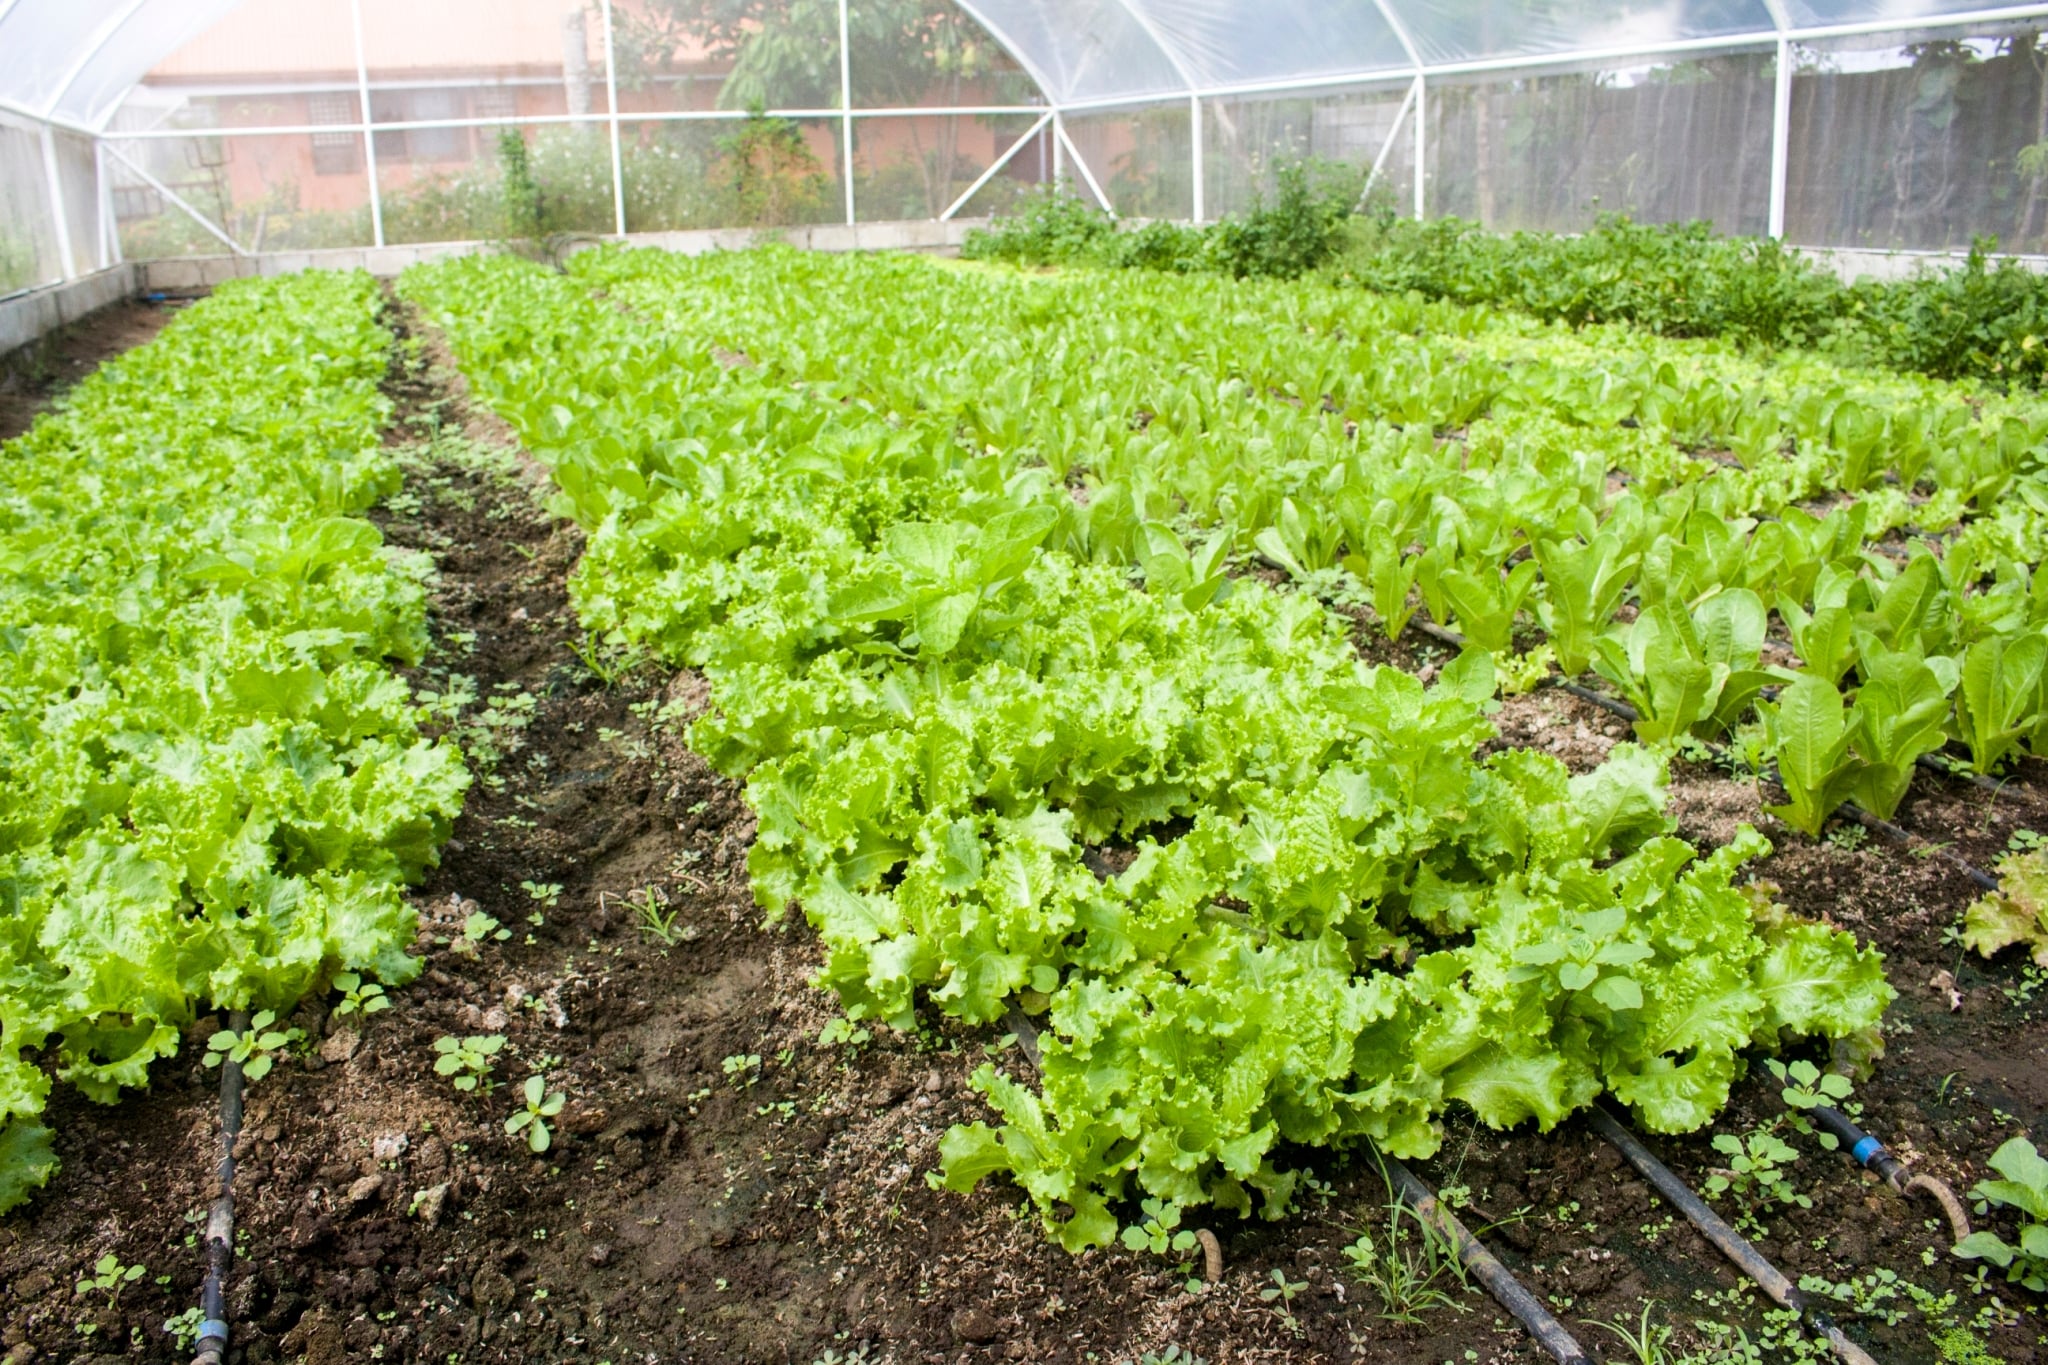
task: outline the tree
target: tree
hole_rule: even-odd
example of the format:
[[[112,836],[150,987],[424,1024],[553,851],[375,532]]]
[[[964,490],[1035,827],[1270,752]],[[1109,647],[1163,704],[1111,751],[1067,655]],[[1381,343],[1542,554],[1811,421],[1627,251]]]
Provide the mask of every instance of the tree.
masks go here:
[[[636,12],[615,11],[621,80],[629,89],[678,70],[686,53],[724,69],[716,106],[723,109],[834,108],[841,106],[838,0],[651,0]],[[852,104],[857,109],[957,105],[963,102],[1022,102],[1030,94],[1029,80],[1002,68],[1000,51],[986,33],[950,0],[854,0],[848,14]],[[946,208],[959,165],[956,118],[902,120],[931,215]]]

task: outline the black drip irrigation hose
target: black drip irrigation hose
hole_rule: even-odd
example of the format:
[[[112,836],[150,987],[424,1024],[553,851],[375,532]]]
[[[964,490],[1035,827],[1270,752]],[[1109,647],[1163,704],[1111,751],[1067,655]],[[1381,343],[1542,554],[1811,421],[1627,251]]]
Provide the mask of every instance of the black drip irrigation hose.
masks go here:
[[[1970,1226],[1965,1206],[1944,1181],[1912,1171],[1889,1152],[1879,1140],[1865,1132],[1840,1111],[1830,1106],[1820,1105],[1811,1111],[1815,1123],[1838,1140],[1842,1147],[1861,1165],[1873,1171],[1895,1192],[1902,1196],[1923,1191],[1940,1204],[1950,1224],[1954,1242],[1959,1243],[1970,1235]]]
[[[1593,1361],[1565,1327],[1491,1252],[1487,1250],[1402,1162],[1375,1150],[1392,1193],[1456,1250],[1459,1261],[1502,1307],[1508,1310],[1560,1365],[1594,1365]],[[1004,1021],[1034,1073],[1042,1068],[1038,1029],[1014,1002]],[[1205,1255],[1206,1278],[1211,1284],[1220,1278],[1222,1266],[1220,1244],[1206,1228],[1196,1231]]]
[[[1549,1309],[1467,1230],[1458,1218],[1398,1159],[1378,1153],[1391,1192],[1455,1248],[1460,1262],[1500,1305],[1517,1319],[1537,1343],[1560,1365],[1594,1365],[1591,1357]]]
[[[195,1344],[194,1365],[224,1365],[229,1347],[230,1336],[224,1287],[233,1256],[235,1207],[233,1188],[236,1162],[235,1149],[243,1117],[243,1074],[241,1064],[230,1055],[223,1060],[220,1094],[222,1125],[222,1148],[218,1171],[220,1193],[209,1211],[204,1238],[207,1265],[201,1295],[202,1322]],[[247,1009],[231,1012],[228,1028],[239,1034],[249,1030],[250,1018]]]
[[[1827,1314],[1810,1307],[1806,1296],[1737,1231],[1725,1222],[1689,1187],[1653,1155],[1602,1106],[1596,1104],[1589,1109],[1592,1124],[1660,1194],[1688,1218],[1695,1228],[1780,1306],[1793,1313],[1800,1323],[1822,1338],[1847,1365],[1877,1365],[1873,1357],[1840,1329]]]
[[[1492,1255],[1406,1166],[1397,1159],[1377,1152],[1391,1192],[1454,1248],[1460,1262],[1502,1306],[1508,1310],[1560,1365],[1595,1365],[1561,1322]],[[1037,1028],[1015,1003],[1004,1020],[1034,1072],[1041,1067]],[[1221,1277],[1221,1252],[1212,1234],[1205,1229],[1196,1233],[1202,1242],[1210,1283]]]

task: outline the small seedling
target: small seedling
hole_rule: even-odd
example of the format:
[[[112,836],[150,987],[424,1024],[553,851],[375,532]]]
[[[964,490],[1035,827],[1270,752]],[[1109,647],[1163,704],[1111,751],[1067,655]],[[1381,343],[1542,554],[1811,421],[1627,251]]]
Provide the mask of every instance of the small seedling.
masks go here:
[[[510,930],[503,928],[496,918],[478,909],[465,918],[462,935],[450,944],[451,951],[461,954],[474,954],[480,944],[487,941],[502,942],[511,939]]]
[[[1290,1333],[1300,1335],[1300,1324],[1291,1311],[1291,1304],[1295,1297],[1307,1288],[1307,1281],[1289,1281],[1283,1269],[1276,1267],[1270,1272],[1271,1286],[1259,1291],[1260,1300],[1274,1306],[1274,1310]]]
[[[249,1028],[241,1032],[225,1029],[216,1032],[209,1040],[205,1064],[210,1067],[218,1066],[229,1059],[240,1065],[245,1083],[253,1083],[261,1080],[274,1066],[275,1054],[304,1038],[303,1031],[297,1028],[272,1029],[277,1017],[274,1011],[264,1010],[252,1016]]]
[[[1995,1151],[1988,1164],[2005,1179],[1980,1182],[1969,1191],[1981,1216],[1995,1203],[2022,1214],[2017,1246],[1988,1230],[1977,1230],[1954,1247],[1955,1255],[1967,1259],[1981,1259],[2006,1271],[2006,1280],[2037,1293],[2048,1292],[2048,1162],[2027,1139],[2014,1137]]]
[[[1612,1334],[1622,1342],[1635,1365],[1666,1365],[1671,1359],[1668,1348],[1675,1331],[1668,1325],[1654,1324],[1651,1320],[1656,1304],[1653,1300],[1645,1305],[1639,1322],[1632,1328],[1623,1321],[1583,1319],[1586,1325],[1598,1327]]]
[[[1844,1110],[1853,1117],[1860,1112],[1860,1106],[1850,1104],[1854,1086],[1848,1077],[1834,1072],[1822,1073],[1814,1063],[1804,1060],[1795,1061],[1788,1065],[1771,1058],[1765,1063],[1772,1076],[1782,1085],[1781,1098],[1792,1112],[1789,1117],[1793,1127],[1801,1133],[1815,1138],[1824,1149],[1832,1151],[1840,1145],[1834,1134],[1817,1129],[1807,1115],[1813,1110],[1824,1105]]]
[[[123,1265],[116,1254],[111,1252],[100,1257],[93,1267],[93,1273],[78,1280],[75,1292],[80,1295],[103,1293],[107,1295],[106,1306],[110,1312],[114,1307],[122,1289],[140,1279],[147,1272],[141,1263]]]
[[[758,1078],[762,1060],[758,1054],[734,1054],[724,1058],[721,1064],[724,1074],[744,1088],[750,1088]]]
[[[1144,1223],[1122,1228],[1121,1240],[1125,1247],[1134,1252],[1150,1251],[1161,1256],[1170,1256],[1180,1262],[1178,1269],[1190,1293],[1199,1292],[1203,1283],[1190,1275],[1192,1255],[1198,1240],[1193,1230],[1179,1228],[1182,1212],[1180,1204],[1147,1197],[1142,1202]]]
[[[871,1031],[842,1016],[833,1018],[823,1026],[818,1039],[819,1046],[830,1047],[843,1045],[857,1047],[871,1042]]]
[[[180,1353],[189,1353],[197,1343],[205,1320],[203,1312],[199,1307],[194,1306],[175,1316],[164,1321],[162,1328],[174,1341]]]
[[[622,677],[639,662],[639,655],[634,651],[609,642],[593,632],[588,634],[583,642],[570,641],[569,649],[594,678],[607,690],[614,688]]]
[[[357,1014],[368,1016],[388,1008],[391,1002],[380,984],[363,981],[358,973],[346,972],[335,975],[333,986],[342,992],[342,999],[335,1005],[333,1013],[338,1016]]]
[[[629,892],[625,900],[635,915],[637,926],[642,933],[666,946],[673,946],[682,938],[675,925],[679,912],[668,909],[668,896],[660,886],[650,885]]]
[[[1737,1219],[1738,1226],[1753,1232],[1760,1229],[1759,1216],[1773,1206],[1812,1208],[1811,1199],[1795,1190],[1786,1171],[1798,1158],[1797,1151],[1768,1129],[1759,1129],[1749,1134],[1746,1140],[1730,1134],[1715,1135],[1712,1146],[1729,1159],[1728,1168],[1713,1172],[1703,1186],[1711,1198],[1730,1192],[1746,1206]]]
[[[828,1348],[812,1362],[812,1365],[869,1365],[867,1347],[856,1347],[850,1354],[843,1354],[834,1349]]]
[[[1385,1205],[1386,1225],[1377,1235],[1365,1229],[1342,1251],[1354,1277],[1380,1297],[1382,1320],[1418,1324],[1424,1312],[1446,1309],[1466,1311],[1452,1291],[1464,1286],[1463,1272],[1455,1248],[1444,1234],[1396,1198]]]
[[[452,1077],[451,1083],[458,1091],[489,1093],[496,1087],[491,1078],[494,1065],[493,1058],[506,1044],[504,1035],[473,1035],[462,1039],[451,1036],[439,1037],[433,1045],[437,1057],[433,1068],[437,1074]]]
[[[504,1126],[508,1136],[526,1130],[528,1149],[537,1154],[545,1152],[551,1147],[552,1134],[545,1120],[559,1114],[565,1103],[565,1096],[560,1092],[547,1092],[544,1076],[535,1075],[528,1078],[523,1087],[524,1108],[508,1117]]]

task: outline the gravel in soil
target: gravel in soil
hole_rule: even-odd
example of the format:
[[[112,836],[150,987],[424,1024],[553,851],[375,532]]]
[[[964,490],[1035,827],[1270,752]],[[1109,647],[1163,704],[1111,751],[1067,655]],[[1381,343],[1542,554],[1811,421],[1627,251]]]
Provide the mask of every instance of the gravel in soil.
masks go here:
[[[746,885],[752,822],[735,785],[707,770],[678,737],[707,694],[701,677],[604,659],[579,634],[565,588],[581,538],[539,511],[544,478],[498,424],[469,406],[444,354],[423,336],[391,380],[409,487],[379,515],[390,542],[434,555],[436,654],[415,681],[437,691],[466,674],[480,696],[461,733],[498,753],[418,902],[426,971],[380,1014],[342,1017],[314,1002],[293,1017],[310,1044],[249,1092],[232,1294],[236,1363],[357,1361],[1131,1362],[1174,1345],[1221,1365],[1249,1362],[1533,1361],[1542,1357],[1491,1302],[1440,1277],[1453,1302],[1395,1323],[1347,1265],[1346,1246],[1387,1226],[1386,1193],[1366,1160],[1305,1152],[1316,1183],[1300,1212],[1278,1224],[1221,1222],[1222,1280],[1190,1293],[1191,1264],[1116,1249],[1073,1258],[1045,1241],[1015,1190],[997,1183],[966,1199],[926,1187],[948,1125],[986,1115],[965,1078],[990,1053],[1019,1068],[992,1034],[939,1027],[827,1048],[818,1035],[838,1011],[809,981],[821,953],[800,918],[764,925]],[[9,1362],[177,1358],[161,1324],[195,1302],[218,1121],[216,1075],[200,1066],[208,1020],[147,1092],[102,1109],[61,1088],[51,1110],[65,1167],[45,1194],[0,1226],[0,1348]],[[1833,919],[1879,942],[1901,995],[1886,1059],[1859,1092],[1866,1125],[1926,1170],[1965,1188],[2002,1138],[2040,1124],[2048,1098],[2048,1028],[2017,964],[1968,961],[1942,938],[1972,891],[1948,866],[1873,842],[1807,841],[1763,819],[1780,850],[1759,868],[1796,912]],[[1759,1326],[1730,1269],[1582,1125],[1495,1134],[1454,1113],[1440,1158],[1416,1167],[1598,1353],[1618,1345],[1585,1319],[1633,1322],[1648,1301],[1696,1347],[1695,1318]],[[1900,1203],[1838,1155],[1806,1147],[1792,1175],[1814,1207],[1765,1213],[1762,1246],[1786,1271],[1843,1281],[1881,1267],[1954,1303],[1960,1322],[1995,1304],[1985,1340],[2006,1361],[2040,1360],[2041,1319],[2000,1287],[1980,1296],[1930,1225],[1932,1206]],[[2037,771],[1998,796],[1922,777],[1901,822],[1988,865],[2014,828],[2048,828]],[[1582,770],[1628,734],[1620,720],[1580,700],[1549,690],[1504,701],[1501,742],[1536,746]],[[1680,762],[1671,797],[1683,834],[1711,846],[1760,816],[1752,787]],[[1929,1320],[1895,1286],[1876,1314],[1839,1313],[1888,1362],[1936,1361]],[[438,1037],[504,1035],[489,1092],[461,1093],[432,1069]],[[566,1098],[544,1155],[502,1129],[533,1074]],[[1739,1133],[1783,1114],[1773,1087],[1751,1077],[1716,1129]],[[1720,1161],[1704,1134],[1650,1144],[1697,1188]],[[105,1253],[147,1269],[114,1300],[72,1286]],[[1360,637],[1368,657],[1429,673],[1448,656],[1438,646]]]

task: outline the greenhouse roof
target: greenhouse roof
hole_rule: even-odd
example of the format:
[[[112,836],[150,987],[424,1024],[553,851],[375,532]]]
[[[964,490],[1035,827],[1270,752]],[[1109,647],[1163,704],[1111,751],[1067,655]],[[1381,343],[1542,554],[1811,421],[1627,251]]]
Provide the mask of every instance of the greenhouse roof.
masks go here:
[[[1005,46],[1057,108],[1148,102],[1204,94],[1296,88],[1343,82],[1740,46],[1847,32],[1943,25],[2048,12],[2048,4],[1992,6],[1956,0],[1608,0],[1566,4],[1559,0],[1351,0],[1336,4],[1291,0],[961,0],[961,6]],[[0,108],[89,133],[104,129],[126,94],[163,59],[231,13],[242,0],[0,0]]]

